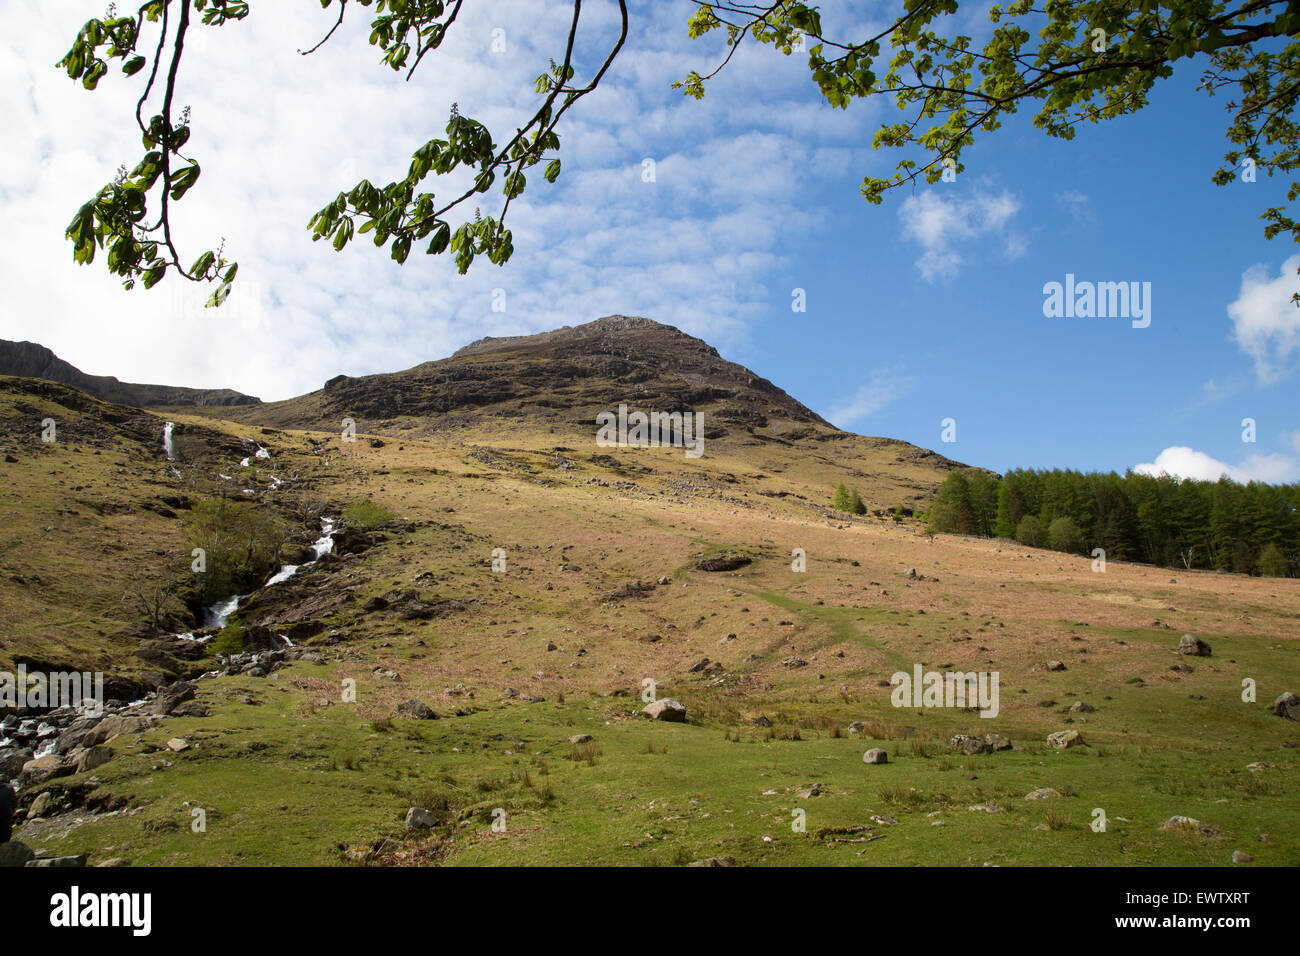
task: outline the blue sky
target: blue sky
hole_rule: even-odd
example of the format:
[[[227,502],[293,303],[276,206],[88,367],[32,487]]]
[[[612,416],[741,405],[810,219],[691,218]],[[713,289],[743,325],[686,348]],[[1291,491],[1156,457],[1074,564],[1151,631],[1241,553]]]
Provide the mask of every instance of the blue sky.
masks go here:
[[[314,389],[330,376],[392,370],[443,356],[481,335],[522,334],[618,313],[647,315],[701,336],[846,429],[904,439],[995,471],[1020,466],[1120,469],[1146,464],[1189,475],[1300,481],[1296,356],[1300,348],[1300,312],[1285,301],[1297,287],[1293,242],[1264,240],[1259,214],[1286,191],[1277,179],[1215,187],[1209,180],[1225,149],[1226,101],[1197,94],[1195,63],[1158,89],[1140,115],[1082,128],[1073,143],[1047,139],[1022,114],[968,152],[958,181],[891,192],[882,206],[868,206],[857,192],[863,175],[890,171],[897,156],[868,149],[874,128],[893,114],[880,102],[833,110],[820,101],[801,59],[754,46],[742,51],[699,103],[668,88],[689,70],[712,67],[720,40],[686,38],[690,3],[636,4],[633,36],[603,87],[569,113],[557,186],[536,182],[510,210],[516,253],[504,270],[483,262],[460,278],[445,260],[414,254],[401,269],[364,244],[339,255],[309,239],[305,222],[340,187],[401,176],[412,149],[442,130],[451,101],[502,135],[537,105],[530,81],[561,48],[569,13],[563,2],[504,0],[465,13],[444,48],[406,84],[377,64],[362,17],[351,19],[318,55],[298,57],[333,21],[313,4],[255,3],[248,21],[191,35],[179,94],[195,116],[191,148],[206,171],[177,214],[187,258],[225,237],[244,284],[226,311],[201,310],[204,291],[174,285],[126,294],[101,266],[76,268],[61,232],[76,207],[141,150],[128,118],[136,85],[113,76],[91,95],[53,69],[81,22],[102,4],[17,0],[0,10],[0,77],[15,94],[0,106],[0,122],[17,134],[0,159],[0,204],[11,227],[0,234],[0,337],[38,340],[86,371],[129,380],[237,388],[272,400]],[[1139,330],[1122,318],[1044,318],[1042,285],[1070,273],[1080,280],[1151,282],[1152,324]],[[613,36],[615,4],[591,3],[584,14],[581,77]],[[846,3],[824,13],[824,24],[861,33],[886,5]],[[980,11],[962,15],[964,31],[987,30]],[[941,420],[956,419],[957,442],[940,442]],[[1242,418],[1257,420],[1257,442],[1242,443]],[[793,289],[806,291],[807,312],[791,311]],[[203,81],[203,71],[221,70],[221,85]]]

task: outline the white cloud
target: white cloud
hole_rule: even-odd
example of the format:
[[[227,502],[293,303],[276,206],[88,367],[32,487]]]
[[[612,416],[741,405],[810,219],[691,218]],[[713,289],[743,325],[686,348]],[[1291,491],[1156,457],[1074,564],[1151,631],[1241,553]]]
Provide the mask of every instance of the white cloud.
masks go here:
[[[913,376],[901,370],[892,368],[883,368],[869,371],[866,383],[860,386],[851,398],[827,412],[824,417],[841,428],[861,423],[889,405],[910,393],[915,388],[916,382]]]
[[[408,81],[379,64],[364,9],[350,5],[344,25],[317,54],[300,57],[332,24],[337,11],[290,3],[255,3],[248,19],[219,28],[192,25],[180,74],[178,104],[192,107],[193,133],[188,148],[204,167],[201,182],[173,209],[175,230],[184,262],[221,242],[241,266],[235,294],[221,311],[201,308],[209,290],[169,280],[155,290],[124,292],[99,257],[91,267],[76,267],[62,232],[76,208],[142,151],[132,112],[144,74],[126,80],[114,69],[91,94],[53,67],[85,18],[62,4],[9,0],[0,6],[0,125],[9,135],[0,156],[0,197],[7,219],[0,237],[0,338],[40,341],[83,370],[134,381],[235,388],[270,400],[310,391],[332,376],[399,369],[440,357],[477,337],[538,331],[618,312],[648,316],[706,338],[723,350],[745,346],[747,324],[787,291],[766,287],[785,265],[789,241],[825,217],[797,186],[809,176],[832,176],[861,164],[873,109],[819,109],[804,60],[753,47],[735,59],[702,102],[686,98],[669,86],[718,51],[685,35],[692,4],[679,1],[638,8],[628,43],[600,89],[570,110],[561,129],[564,172],[553,187],[535,170],[526,193],[510,207],[515,254],[503,269],[481,260],[462,278],[447,259],[414,251],[404,268],[367,242],[355,242],[341,254],[311,240],[305,224],[334,193],[364,177],[381,184],[404,175],[412,149],[443,131],[452,102],[503,137],[538,107],[532,82],[567,36],[570,3],[513,0],[466,7],[443,45]],[[613,4],[583,9],[578,78],[585,79],[616,34]],[[506,29],[507,53],[491,53],[492,29]],[[641,181],[642,159],[656,159],[656,182]],[[491,311],[495,288],[506,290],[506,313]],[[444,196],[449,185],[431,176],[424,184]]]
[[[1300,289],[1300,279],[1297,275],[1300,256],[1292,256],[1282,266],[1278,276],[1270,277],[1266,265],[1255,264],[1243,274],[1239,296],[1226,308],[1234,327],[1234,337],[1241,349],[1254,360],[1257,379],[1262,384],[1269,384],[1282,378],[1287,372],[1292,355],[1300,352],[1300,310],[1290,297]]]
[[[1136,473],[1157,476],[1165,474],[1180,478],[1189,478],[1216,482],[1222,475],[1241,483],[1252,481],[1270,483],[1286,483],[1300,481],[1300,460],[1279,454],[1264,455],[1252,453],[1236,466],[1220,461],[1207,454],[1185,446],[1173,446],[1163,450],[1152,463],[1139,464],[1134,469]],[[1300,452],[1300,443],[1295,442],[1292,435],[1292,445]]]
[[[941,198],[937,187],[907,198],[899,208],[903,236],[920,244],[924,250],[916,264],[926,282],[948,282],[968,260],[954,247],[993,235],[1002,238],[1004,256],[1008,259],[1018,258],[1027,251],[1027,245],[1022,236],[1010,228],[1011,219],[1020,211],[1019,201],[1007,191],[996,194],[980,190],[968,198]]]

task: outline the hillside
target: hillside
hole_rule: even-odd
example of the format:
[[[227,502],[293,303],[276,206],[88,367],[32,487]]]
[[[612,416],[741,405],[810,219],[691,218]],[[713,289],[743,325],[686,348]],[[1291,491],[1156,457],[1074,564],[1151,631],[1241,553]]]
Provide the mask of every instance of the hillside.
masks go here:
[[[35,343],[0,340],[0,374],[42,379],[67,385],[108,402],[140,407],[163,406],[221,406],[258,404],[260,399],[228,389],[199,389],[174,386],[125,383],[114,377],[88,375],[55,355],[50,349]]]
[[[1098,575],[1088,559],[953,534],[929,538],[892,508],[925,503],[956,463],[905,443],[840,433],[774,386],[721,359],[704,343],[645,320],[611,319],[537,336],[479,341],[447,359],[386,376],[336,380],[311,396],[262,406],[174,411],[170,459],[161,417],[33,379],[0,378],[0,665],[106,671],[112,725],[62,729],[46,773],[24,774],[18,838],[43,853],[81,853],[143,864],[660,864],[1226,865],[1237,850],[1266,865],[1300,864],[1300,830],[1290,794],[1300,724],[1270,712],[1275,696],[1300,688],[1300,596],[1293,580],[1178,572],[1114,560]],[[673,448],[598,448],[594,412],[622,401],[676,407],[692,401],[723,430],[697,460]],[[218,659],[213,648],[232,633],[202,626],[225,551],[211,517],[266,538],[277,583],[249,587],[229,620],[241,625],[246,651]],[[1000,673],[1001,706],[992,720],[964,708],[893,706],[890,678],[915,667]],[[856,482],[875,513],[853,518],[827,507],[837,481]],[[644,718],[646,687],[685,706],[680,724]],[[140,589],[172,578],[157,624],[140,608]],[[1183,633],[1205,641],[1211,656],[1179,654]],[[210,546],[206,571],[190,572],[197,541]],[[410,808],[426,809],[435,826],[405,827]],[[208,811],[204,836],[190,832],[192,808]],[[1077,745],[1058,749],[1047,736],[1077,730]],[[340,418],[357,418],[357,441],[342,441]],[[90,761],[80,743],[93,731],[103,752]],[[14,742],[0,745],[0,772],[13,765]],[[59,423],[56,441],[41,441],[43,419]],[[983,746],[987,732],[1006,739],[1009,750]],[[1244,678],[1258,683],[1258,699],[1243,700]],[[1175,815],[1201,822],[1161,829]]]

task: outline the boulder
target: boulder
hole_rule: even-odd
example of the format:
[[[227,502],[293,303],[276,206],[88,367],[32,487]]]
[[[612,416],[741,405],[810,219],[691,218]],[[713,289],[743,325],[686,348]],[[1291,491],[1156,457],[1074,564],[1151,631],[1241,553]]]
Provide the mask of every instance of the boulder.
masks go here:
[[[181,704],[194,699],[196,691],[195,685],[188,681],[180,680],[160,689],[151,707],[153,713],[159,715],[171,715]]]
[[[71,774],[74,770],[72,763],[64,758],[56,754],[49,754],[29,761],[25,764],[19,777],[20,786],[25,788],[36,786],[51,779]]]
[[[138,733],[147,729],[153,722],[148,717],[112,715],[104,718],[81,740],[80,745],[86,748],[90,748],[106,742],[121,734]]]
[[[25,867],[40,867],[44,868],[51,867],[61,868],[74,867],[86,867],[86,855],[72,856],[42,858],[30,860],[25,863]]]
[[[1067,749],[1076,746],[1086,745],[1082,736],[1078,731],[1072,730],[1065,730],[1063,731],[1058,731],[1048,735],[1047,741],[1054,749]]]
[[[887,751],[881,748],[873,748],[866,751],[863,758],[864,762],[868,764],[884,764],[888,763],[888,756]]]
[[[666,698],[651,703],[642,709],[642,713],[652,719],[661,721],[680,722],[686,722],[686,707],[675,699]]]
[[[1047,671],[1064,671],[1067,669],[1065,664],[1061,661],[1057,660],[1050,660],[1045,664]]]
[[[399,705],[395,710],[398,716],[416,719],[436,719],[436,714],[428,706],[418,699],[410,699]]]
[[[89,772],[109,761],[113,755],[113,751],[109,748],[102,745],[83,749],[73,754],[74,764],[77,773]]]
[[[182,752],[188,749],[190,745],[184,739],[178,738],[172,738],[166,744],[167,748],[173,752],[177,753]]]
[[[438,826],[438,821],[432,812],[422,808],[412,807],[407,810],[404,823],[406,829],[428,829]]]
[[[1095,711],[1095,707],[1083,701],[1075,701],[1069,708],[1069,712],[1074,713],[1091,713]]]
[[[35,859],[35,854],[29,847],[19,841],[0,842],[0,868],[7,867],[24,867],[28,861]]]
[[[1039,800],[1052,798],[1061,796],[1060,792],[1053,788],[1040,788],[1032,791],[1025,795],[1024,799],[1029,800]]]
[[[973,755],[993,752],[993,748],[986,738],[959,734],[953,736],[949,742],[950,748],[968,755]]]
[[[1013,749],[1013,745],[1009,738],[1003,735],[995,733],[988,733],[983,736],[985,741],[993,751],[1004,751]]]
[[[1278,716],[1295,721],[1300,721],[1300,696],[1288,691],[1276,698],[1271,708],[1271,712]]]
[[[592,735],[584,733],[573,735],[567,741],[572,745],[576,745],[584,743],[591,742],[593,739]]]
[[[18,777],[26,763],[34,759],[34,752],[27,748],[7,748],[0,751],[0,782]]]
[[[1203,657],[1210,657],[1212,653],[1210,645],[1204,641],[1190,634],[1184,634],[1180,639],[1178,647],[1178,654]]]

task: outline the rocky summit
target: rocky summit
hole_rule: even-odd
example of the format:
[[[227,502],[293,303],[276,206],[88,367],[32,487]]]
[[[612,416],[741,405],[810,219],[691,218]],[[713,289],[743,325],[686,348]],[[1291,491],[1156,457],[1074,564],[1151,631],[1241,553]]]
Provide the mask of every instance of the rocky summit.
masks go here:
[[[1113,556],[1100,572],[1092,558],[1003,539],[937,532],[924,520],[946,479],[982,472],[904,441],[847,433],[699,339],[645,318],[614,316],[535,335],[482,339],[445,358],[387,374],[331,378],[316,392],[276,403],[85,377],[30,343],[8,349],[0,399],[0,864],[41,866],[223,864],[1056,865],[1286,865],[1298,860],[1296,591],[1287,579],[1164,569]],[[701,454],[639,441],[640,415],[686,415],[703,424]],[[601,440],[601,414],[621,416],[620,441]]]

